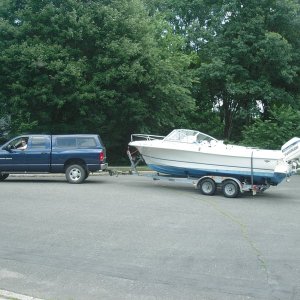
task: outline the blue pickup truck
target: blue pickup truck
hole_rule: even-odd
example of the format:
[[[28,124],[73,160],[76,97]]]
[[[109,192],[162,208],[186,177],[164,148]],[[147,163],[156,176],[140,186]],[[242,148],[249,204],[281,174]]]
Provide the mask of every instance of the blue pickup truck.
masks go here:
[[[19,136],[9,141],[0,147],[0,181],[4,180],[12,173],[18,174],[25,173],[65,173],[68,182],[73,183],[82,183],[88,177],[89,173],[107,169],[108,165],[106,162],[106,150],[99,135],[87,134],[63,135],[49,135],[34,134]]]

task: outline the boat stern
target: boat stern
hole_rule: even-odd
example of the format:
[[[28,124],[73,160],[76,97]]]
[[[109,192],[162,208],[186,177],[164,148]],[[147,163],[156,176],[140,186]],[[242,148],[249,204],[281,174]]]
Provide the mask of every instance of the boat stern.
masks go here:
[[[284,162],[282,162],[275,167],[274,172],[274,176],[272,177],[271,184],[273,185],[277,185],[283,181],[284,179],[288,179],[290,177],[294,174],[292,165]]]

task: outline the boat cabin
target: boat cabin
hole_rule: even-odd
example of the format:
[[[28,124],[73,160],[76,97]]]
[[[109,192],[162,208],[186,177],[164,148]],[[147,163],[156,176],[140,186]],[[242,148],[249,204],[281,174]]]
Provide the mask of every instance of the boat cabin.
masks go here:
[[[210,142],[214,140],[214,141],[218,142],[216,141],[218,140],[208,135],[198,131],[186,129],[175,129],[168,135],[164,138],[164,141],[178,142],[191,143],[189,144],[196,143],[201,143],[204,141]]]

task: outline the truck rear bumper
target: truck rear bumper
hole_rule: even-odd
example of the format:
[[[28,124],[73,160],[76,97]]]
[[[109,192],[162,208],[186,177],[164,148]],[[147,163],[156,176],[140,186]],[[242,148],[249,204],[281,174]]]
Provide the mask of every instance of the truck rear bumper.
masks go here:
[[[108,163],[103,163],[105,164],[100,164],[100,170],[102,171],[107,169],[108,167]]]

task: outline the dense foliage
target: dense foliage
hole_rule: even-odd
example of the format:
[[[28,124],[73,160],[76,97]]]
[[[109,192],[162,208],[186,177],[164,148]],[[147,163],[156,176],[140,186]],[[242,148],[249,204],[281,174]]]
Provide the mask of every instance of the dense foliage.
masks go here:
[[[197,102],[198,107],[205,107],[205,102],[209,103],[206,107],[214,108],[218,112],[219,120],[218,128],[223,128],[223,137],[229,139],[240,140],[242,125],[250,125],[258,116],[266,120],[269,116],[269,108],[275,104],[291,104],[295,109],[299,109],[299,79],[300,35],[299,2],[291,0],[253,0],[249,1],[239,0],[224,1],[220,0],[211,1],[207,0],[176,1],[172,0],[152,0],[151,7],[154,13],[156,7],[163,11],[167,11],[167,15],[177,32],[186,37],[188,51],[198,54],[198,63],[195,67],[198,83],[194,86],[193,95]]]
[[[300,136],[300,111],[296,111],[290,106],[283,106],[275,107],[271,108],[269,113],[270,117],[266,120],[258,119],[251,125],[246,128],[243,132],[243,139],[242,143],[247,146],[251,146],[268,149],[277,149],[279,145],[282,145],[289,140],[292,136]]]
[[[131,133],[165,134],[175,126],[201,130],[214,136],[276,149],[290,137],[300,133],[296,124],[300,107],[300,6],[297,0],[255,0],[251,1],[235,0],[226,1],[218,0],[148,0],[3,0],[0,4],[0,133],[8,132],[12,135],[25,132],[43,132],[56,133],[89,132],[100,133],[108,149],[109,159],[112,163],[126,160],[125,151]],[[284,129],[276,131],[276,126]]]

